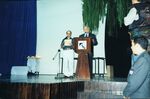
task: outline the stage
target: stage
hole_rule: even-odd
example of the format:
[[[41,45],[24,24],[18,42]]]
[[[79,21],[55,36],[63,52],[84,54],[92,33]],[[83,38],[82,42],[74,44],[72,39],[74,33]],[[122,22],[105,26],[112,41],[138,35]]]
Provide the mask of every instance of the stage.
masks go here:
[[[75,78],[71,78],[55,79],[56,75],[46,75],[26,76],[17,76],[13,75],[15,76],[0,76],[0,99],[92,99],[111,98],[121,98],[122,96],[122,92],[124,88],[126,85],[126,79],[122,78],[117,78],[101,77],[97,77],[90,80],[79,80]]]

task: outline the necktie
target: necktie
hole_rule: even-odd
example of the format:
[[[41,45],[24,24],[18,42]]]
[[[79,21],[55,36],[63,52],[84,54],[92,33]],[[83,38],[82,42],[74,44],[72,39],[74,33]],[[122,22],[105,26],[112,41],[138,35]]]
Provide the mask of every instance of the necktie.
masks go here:
[[[87,32],[86,37],[89,37],[89,34]]]
[[[85,33],[85,37],[88,37],[89,36],[88,33]]]

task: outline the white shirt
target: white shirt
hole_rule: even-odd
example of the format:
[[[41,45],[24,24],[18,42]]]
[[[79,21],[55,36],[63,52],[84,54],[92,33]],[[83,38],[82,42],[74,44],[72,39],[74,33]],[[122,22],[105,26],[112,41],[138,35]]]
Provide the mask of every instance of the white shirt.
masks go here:
[[[137,10],[134,6],[133,9],[132,7],[126,17],[124,17],[124,22],[125,26],[131,25],[133,22],[139,19],[139,15],[137,14]]]
[[[85,33],[84,37],[89,37],[89,33]]]

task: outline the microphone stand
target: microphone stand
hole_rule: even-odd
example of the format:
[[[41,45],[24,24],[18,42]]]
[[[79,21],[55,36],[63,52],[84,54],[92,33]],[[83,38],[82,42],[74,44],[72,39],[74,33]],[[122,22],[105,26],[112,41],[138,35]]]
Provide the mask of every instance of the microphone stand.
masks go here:
[[[59,57],[58,58],[59,71],[57,74],[58,75],[54,78],[56,79],[60,79],[64,78],[63,69],[63,65],[60,64],[61,56],[60,58],[61,50],[59,48],[57,52],[53,58],[53,60],[55,60],[58,54]],[[62,62],[62,64],[63,64],[63,63]],[[61,65],[61,66],[60,67],[60,65]]]

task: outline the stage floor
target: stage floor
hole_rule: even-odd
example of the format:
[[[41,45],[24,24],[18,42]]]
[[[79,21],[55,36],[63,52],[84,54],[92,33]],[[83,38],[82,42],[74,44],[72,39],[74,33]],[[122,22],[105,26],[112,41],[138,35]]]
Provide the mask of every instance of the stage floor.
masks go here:
[[[126,79],[124,78],[117,78],[101,77],[93,77],[93,79],[89,80],[80,79],[74,78],[64,78],[58,79],[54,78],[58,76],[56,75],[41,75],[29,76],[15,75],[7,76],[9,75],[5,76],[7,75],[3,76],[0,76],[0,82],[5,82],[9,83],[7,82],[14,83],[42,83],[46,84],[45,83],[49,84],[54,83],[73,82],[88,81],[100,81],[105,82],[103,81],[108,82],[126,82]]]
[[[0,82],[4,82],[17,83],[38,83],[36,84],[41,83],[46,84],[61,83],[70,82],[83,81],[81,80],[80,80],[68,78],[55,79],[56,75],[40,75],[28,76],[16,75],[12,75],[10,76],[4,76],[0,77]]]
[[[118,78],[100,77],[96,77],[90,80],[80,80],[75,78],[71,78],[55,79],[56,75],[46,75],[26,76],[21,76],[14,75],[10,76],[0,76],[0,99],[6,99],[10,97],[12,98],[10,99],[85,99],[92,96],[93,97],[106,97],[111,95],[111,97],[121,96],[122,91],[126,85],[126,79],[124,78]],[[101,94],[104,93],[105,93],[105,95]]]

